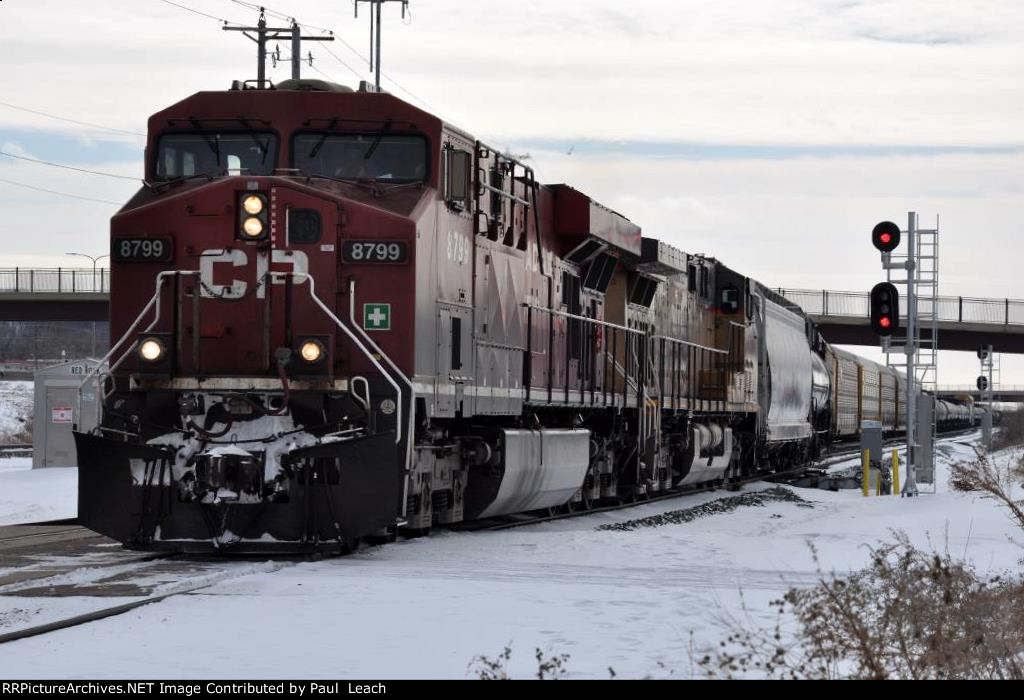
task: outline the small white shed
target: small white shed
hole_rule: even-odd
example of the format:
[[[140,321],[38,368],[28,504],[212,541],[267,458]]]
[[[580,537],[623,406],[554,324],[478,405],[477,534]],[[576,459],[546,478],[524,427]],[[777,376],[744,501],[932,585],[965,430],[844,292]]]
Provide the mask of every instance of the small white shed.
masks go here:
[[[96,426],[98,397],[97,382],[94,376],[79,393],[79,388],[88,375],[98,364],[97,360],[87,359],[66,362],[38,370],[35,374],[33,442],[33,468],[48,467],[77,467],[77,459],[72,429],[76,424],[79,430],[90,430]]]

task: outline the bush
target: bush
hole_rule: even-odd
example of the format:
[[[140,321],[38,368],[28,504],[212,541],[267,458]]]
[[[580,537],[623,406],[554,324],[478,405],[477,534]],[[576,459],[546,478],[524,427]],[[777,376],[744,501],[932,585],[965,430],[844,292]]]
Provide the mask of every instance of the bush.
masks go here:
[[[952,466],[950,476],[950,486],[954,491],[980,493],[985,497],[993,499],[1006,508],[1019,527],[1024,528],[1024,504],[1013,497],[1013,488],[1015,483],[1024,485],[1024,456],[1015,463],[1008,459],[1002,463],[987,455],[979,453],[977,459],[971,462],[959,463]]]
[[[1017,410],[1013,411],[1008,411],[1003,413],[998,430],[996,430],[993,439],[993,449],[1001,449],[1024,445],[1024,410]]]
[[[782,599],[773,603],[779,613],[774,630],[767,631],[734,619],[724,621],[730,634],[715,652],[696,661],[709,677],[763,676],[771,678],[851,679],[1024,679],[1024,584],[1019,577],[979,579],[972,567],[945,554],[923,552],[915,548],[904,533],[897,533],[896,543],[874,548],[868,568],[845,576],[823,575],[815,587],[790,590]],[[1018,526],[1024,529],[1024,502],[1014,498],[1014,486],[1024,486],[1024,458],[999,460],[980,452],[976,460],[952,466],[950,484],[956,491],[982,494],[1003,506]],[[1013,414],[1007,433],[1024,437],[1024,413]],[[783,633],[783,621],[795,621],[795,631]]]
[[[512,680],[507,667],[512,654],[511,645],[506,645],[498,655],[492,658],[484,656],[474,657],[469,668],[476,676],[478,680]],[[534,655],[537,665],[535,676],[536,680],[559,680],[565,678],[566,672],[564,665],[569,658],[569,654],[557,654],[547,655],[540,648],[536,648]]]
[[[970,567],[945,555],[923,553],[912,546],[904,534],[898,534],[896,543],[873,550],[868,568],[845,576],[823,576],[817,585],[808,589],[793,589],[775,604],[779,616],[774,630],[766,631],[731,621],[729,636],[713,655],[707,655],[696,662],[710,678],[756,677],[806,679],[969,679],[1024,678],[1024,588],[1019,580],[979,579]],[[785,619],[795,619],[797,629],[788,642],[781,626]]]

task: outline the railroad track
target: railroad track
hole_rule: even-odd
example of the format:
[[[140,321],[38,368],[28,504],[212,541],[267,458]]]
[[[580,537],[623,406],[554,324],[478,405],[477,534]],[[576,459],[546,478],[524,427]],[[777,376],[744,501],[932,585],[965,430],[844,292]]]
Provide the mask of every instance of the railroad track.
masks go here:
[[[33,451],[33,446],[30,444],[13,444],[9,445],[0,445],[0,457],[21,456],[31,455]]]
[[[861,455],[861,446],[854,444],[836,451],[830,451],[828,455],[815,465],[819,468],[828,467]],[[953,440],[978,431],[977,427],[971,427],[958,430],[945,432],[936,436],[936,442],[943,442]],[[890,437],[883,441],[883,446],[887,448],[905,444],[905,437]]]
[[[58,524],[0,528],[0,597],[10,600],[71,597],[97,599],[134,598],[114,605],[105,605],[57,620],[52,620],[0,633],[0,644],[40,635],[116,616],[174,596],[190,594],[226,580],[254,573],[269,573],[294,564],[301,560],[293,558],[283,560],[215,559],[163,552],[134,552],[122,549],[117,543],[79,526]]]

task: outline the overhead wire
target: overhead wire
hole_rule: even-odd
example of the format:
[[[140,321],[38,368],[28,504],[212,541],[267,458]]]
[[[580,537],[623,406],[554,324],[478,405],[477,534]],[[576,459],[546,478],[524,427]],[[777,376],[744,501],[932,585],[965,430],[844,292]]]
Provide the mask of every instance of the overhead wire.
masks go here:
[[[43,165],[85,173],[113,178],[137,181],[141,178],[94,170],[47,161],[10,153],[0,150],[0,156],[5,156],[11,158],[35,163]]]
[[[124,202],[118,202],[96,198],[88,197],[60,191],[52,190],[34,186],[6,179],[0,178],[0,182],[13,186],[27,189],[81,200],[120,206]]]
[[[178,3],[171,0],[158,0],[161,2],[185,10],[189,12],[227,24],[229,21],[223,18],[212,15]]]
[[[4,101],[0,101],[0,106],[8,107],[12,109],[78,125],[119,133],[136,136],[145,136],[146,134],[139,132],[116,128],[69,118],[17,105]]]

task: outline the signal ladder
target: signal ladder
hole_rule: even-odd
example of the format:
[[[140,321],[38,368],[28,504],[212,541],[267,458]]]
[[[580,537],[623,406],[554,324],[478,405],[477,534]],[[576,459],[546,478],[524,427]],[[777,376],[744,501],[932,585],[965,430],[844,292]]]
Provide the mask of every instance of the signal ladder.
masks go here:
[[[939,221],[937,215],[935,229],[916,228],[916,261],[915,278],[917,302],[917,322],[914,335],[914,377],[907,377],[913,380],[918,391],[929,391],[934,396],[937,384],[939,294]],[[905,335],[884,346],[886,365],[906,370],[907,366],[903,349],[907,339]],[[918,483],[931,483],[934,492],[935,486],[934,467],[930,470],[918,469],[917,476]],[[908,257],[908,253],[898,254],[893,251],[892,258],[894,262],[905,263]],[[936,411],[932,410],[931,436],[936,434]],[[891,268],[887,272],[887,281],[893,282],[893,272]],[[898,353],[896,358],[890,357],[894,353]],[[902,324],[901,328],[905,329],[907,324]]]

